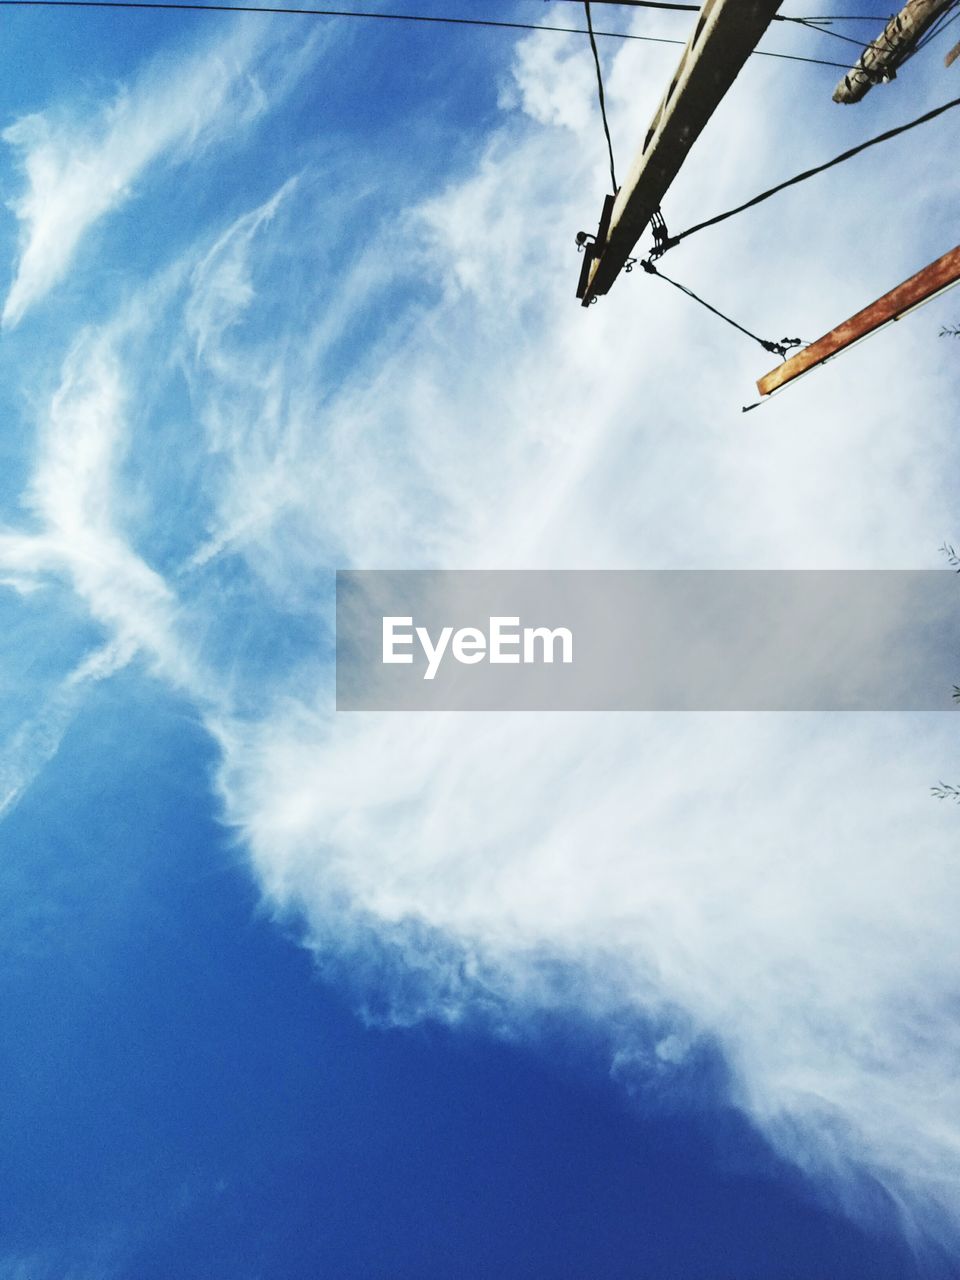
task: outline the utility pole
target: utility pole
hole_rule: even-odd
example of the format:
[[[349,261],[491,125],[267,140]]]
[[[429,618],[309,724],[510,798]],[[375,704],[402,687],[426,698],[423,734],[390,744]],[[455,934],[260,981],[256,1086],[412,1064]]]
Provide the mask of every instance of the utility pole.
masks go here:
[[[757,382],[758,391],[765,397],[889,324],[900,319],[913,310],[960,283],[960,245],[924,268],[816,341],[785,361]]]
[[[880,35],[866,47],[854,66],[839,82],[833,94],[833,102],[848,104],[859,102],[875,84],[884,83],[895,78],[897,70],[915,49],[918,42],[938,18],[954,6],[957,0],[909,0],[902,10],[888,21]]]
[[[587,245],[577,295],[585,306],[608,291],[622,269],[627,265],[633,248],[657,211],[663,198],[696,140],[775,16],[781,0],[705,0],[672,80],[652,120],[629,175],[610,206],[611,197],[607,198],[595,243]]]

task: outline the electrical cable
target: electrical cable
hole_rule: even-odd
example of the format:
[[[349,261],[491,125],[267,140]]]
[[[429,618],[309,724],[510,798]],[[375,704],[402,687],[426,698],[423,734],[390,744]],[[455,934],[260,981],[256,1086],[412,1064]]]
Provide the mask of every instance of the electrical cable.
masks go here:
[[[956,0],[941,13],[931,27],[923,35],[914,47],[909,56],[922,49],[929,43],[938,36],[960,16],[957,6],[960,0]]]
[[[349,18],[527,31],[546,31],[568,34],[590,34],[585,28],[513,21],[404,13],[394,13],[326,8],[288,7],[208,2],[177,3],[172,0],[0,0],[0,7],[72,9],[94,9],[233,12]],[[597,29],[594,34],[598,37],[680,46],[687,44],[684,40]],[[754,55],[815,65],[845,68],[846,64],[774,51],[754,50]]]
[[[660,272],[650,259],[643,259],[640,264],[644,271],[655,276],[676,288],[734,328],[760,345],[764,350],[785,358],[790,350],[803,344],[803,340],[799,338],[783,338],[779,342],[761,338],[706,301],[686,286]]]
[[[663,239],[651,252],[656,259],[683,240],[699,231],[718,224],[763,202],[782,191],[834,167],[883,142],[888,141],[920,125],[930,121],[960,105],[960,96],[904,124],[891,129],[864,142],[813,168],[804,171],[787,180],[782,182],[734,208],[696,224],[680,233]]]
[[[597,84],[599,104],[608,152],[613,196],[617,194],[619,187],[616,176],[613,148],[606,110],[602,72],[599,54],[594,34],[591,13],[590,0],[584,0],[584,6],[590,43],[594,61]]]
[[[597,0],[597,2],[626,7],[668,11],[700,12],[702,5],[693,3],[675,3],[670,0]],[[772,21],[804,24],[839,21],[879,21],[876,15],[867,16],[833,15],[810,17],[779,14],[773,14]],[[567,2],[578,3],[580,0],[567,0]]]
[[[863,51],[844,79],[847,84],[870,87],[894,78],[898,70],[935,39],[958,17],[957,6],[960,0],[952,0],[934,20],[930,26],[911,44],[898,48],[898,37],[902,34],[898,17],[889,21],[880,34]],[[882,66],[878,67],[872,63],[878,54],[883,57]],[[894,30],[889,30],[895,23]]]
[[[864,43],[862,38],[852,37],[819,24],[813,20],[802,18],[794,18],[789,20],[808,29],[809,29],[853,45],[862,50]]]

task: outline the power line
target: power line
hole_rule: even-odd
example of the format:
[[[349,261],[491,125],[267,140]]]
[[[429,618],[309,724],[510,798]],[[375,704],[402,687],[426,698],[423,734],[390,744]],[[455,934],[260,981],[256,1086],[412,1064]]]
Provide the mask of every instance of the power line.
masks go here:
[[[559,25],[433,15],[330,9],[249,5],[229,3],[178,3],[171,0],[0,0],[0,7],[51,8],[56,9],[87,9],[232,12],[348,18],[527,31],[546,31],[568,34],[590,34],[586,28]],[[593,34],[598,37],[681,46],[687,43],[683,40],[596,29]],[[773,51],[756,50],[757,56],[846,69],[846,64]]]
[[[792,55],[784,53],[756,49],[751,52],[750,56],[765,57],[795,61],[812,65],[835,67],[842,67],[846,64],[798,55]],[[670,41],[676,44],[687,43],[680,41]]]
[[[831,30],[829,25],[837,21],[866,21],[875,22],[880,20],[873,16],[828,15],[824,16],[808,16],[775,14],[771,21],[795,24],[861,48],[863,43],[861,38],[853,37]],[[625,7],[659,11],[699,12],[701,7],[699,4],[675,3],[670,0],[598,0],[598,2]],[[942,17],[939,23],[915,46],[915,51],[939,34],[945,24]],[[578,4],[581,0],[567,0]]]
[[[592,23],[590,0],[584,0],[584,6],[591,48],[594,60],[597,83],[599,104],[608,151],[613,196],[617,194],[619,187],[616,176],[613,146],[607,117],[601,65]]]
[[[764,350],[785,358],[789,350],[802,345],[804,340],[797,338],[783,338],[779,342],[761,338],[706,301],[686,286],[660,272],[651,260],[645,258],[640,264],[644,271],[660,279],[676,288],[734,328],[760,345]]]
[[[630,7],[654,10],[670,11],[699,12],[702,6],[694,3],[675,3],[670,0],[597,0],[598,3],[614,4],[620,7]],[[866,21],[875,22],[879,20],[876,15],[852,16],[848,15],[801,16],[774,14],[773,21],[798,23],[802,24],[839,21]],[[571,3],[579,3],[579,0],[566,0]]]
[[[815,18],[802,16],[775,14],[771,21],[795,24],[861,48],[863,43],[862,39],[845,35],[820,24],[836,22],[836,17]],[[675,3],[671,0],[600,0],[598,2],[648,10],[700,12],[701,6],[697,4]],[[579,2],[579,0],[568,0],[568,2]],[[857,19],[875,21],[877,19]]]
[[[621,4],[625,7],[632,7],[667,11],[698,12],[701,6],[696,4],[680,3],[673,3],[666,0],[597,0],[602,3],[614,3]],[[568,0],[568,2],[579,3],[579,0]]]
[[[956,2],[943,12],[929,30],[920,39],[909,56],[923,48],[960,17],[960,12],[957,11],[957,3]]]
[[[864,142],[813,168],[804,171],[785,181],[778,184],[736,207],[697,224],[674,236],[668,236],[659,242],[651,252],[656,259],[682,241],[695,233],[724,221],[765,201],[778,193],[851,159],[866,150],[883,142],[888,141],[931,120],[960,105],[960,96],[904,124],[884,132]]]
[[[807,29],[862,48],[863,42],[862,38],[852,37],[831,29],[827,26],[822,25],[813,19],[799,18],[786,19]]]
[[[834,103],[849,104],[861,101],[873,86],[893,79],[900,68],[931,41],[937,38],[951,21],[957,7],[957,0],[909,0],[902,10],[887,21],[881,32],[861,49],[854,65],[841,79],[833,93]]]

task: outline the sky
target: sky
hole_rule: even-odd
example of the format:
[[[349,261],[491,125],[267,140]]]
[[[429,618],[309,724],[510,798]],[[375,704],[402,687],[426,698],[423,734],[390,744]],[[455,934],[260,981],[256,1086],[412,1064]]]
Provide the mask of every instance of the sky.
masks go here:
[[[576,305],[576,231],[594,230],[609,176],[590,51],[584,36],[290,16],[4,9],[0,179],[0,769],[2,1058],[0,1280],[490,1276],[702,1280],[947,1277],[960,1273],[960,973],[955,944],[959,813],[929,788],[960,773],[948,717],[930,714],[337,713],[334,708],[334,573],[341,568],[937,569],[957,533],[956,344],[937,335],[960,316],[960,295],[947,295],[744,417],[772,357],[665,284],[635,271],[589,312]],[[677,247],[662,266],[759,334],[813,338],[951,247],[955,122],[950,114]],[[674,232],[951,97],[938,44],[854,108],[830,102],[838,68],[751,58],[663,205]],[[661,43],[601,41],[613,149],[623,173],[673,72],[678,49]],[[780,23],[762,47],[844,62],[853,46]],[[603,13],[603,27],[683,40],[688,15]],[[491,4],[491,17],[580,25],[577,5]]]

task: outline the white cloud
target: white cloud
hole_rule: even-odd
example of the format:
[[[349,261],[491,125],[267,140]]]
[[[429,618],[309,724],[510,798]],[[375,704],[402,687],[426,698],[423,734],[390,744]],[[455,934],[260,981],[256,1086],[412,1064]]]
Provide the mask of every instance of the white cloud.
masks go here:
[[[35,722],[49,738],[46,726],[57,721],[56,741],[70,719],[66,709],[77,707],[83,686],[112,673],[138,655],[173,684],[202,699],[205,687],[188,642],[178,633],[180,606],[173,590],[132,544],[133,505],[125,490],[122,472],[137,415],[123,358],[124,350],[155,318],[177,277],[176,269],[142,292],[138,300],[103,329],[81,331],[64,359],[57,388],[40,414],[33,476],[21,500],[32,527],[0,529],[0,570],[31,592],[53,579],[67,582],[107,637],[104,647],[89,654],[52,695],[50,715],[44,710]]]
[[[283,79],[263,60],[275,38],[255,38],[252,25],[239,26],[232,37],[178,59],[157,59],[111,101],[78,118],[50,111],[24,116],[4,130],[3,139],[19,153],[27,187],[9,203],[22,227],[19,259],[2,314],[3,326],[12,327],[66,275],[80,242],[93,225],[132,197],[135,183],[158,158],[176,164],[200,153],[214,142],[241,131],[267,110],[269,102],[257,76],[273,72],[272,90],[282,89]],[[290,57],[287,77],[303,62],[302,51]],[[275,28],[260,26],[260,32],[273,32]]]
[[[185,310],[185,327],[198,359],[209,353],[216,359],[221,354],[224,333],[239,320],[253,301],[254,290],[248,265],[252,242],[261,228],[275,216],[279,207],[295,186],[296,180],[291,179],[260,207],[241,217],[224,232],[194,270],[191,294]]]
[[[38,552],[70,573],[77,593],[86,601],[94,617],[128,649],[145,651],[172,675],[180,664],[171,635],[175,603],[165,581],[133,551],[117,522],[116,473],[127,438],[126,395],[119,361],[113,346],[113,333],[84,335],[69,354],[43,428],[37,468],[26,500],[43,527],[38,539]]]
[[[91,654],[69,673],[27,720],[22,723],[6,742],[0,745],[0,817],[13,806],[40,771],[56,754],[65,733],[77,712],[89,686],[113,674],[127,664],[134,652],[118,642],[112,642]]]
[[[960,1043],[952,1014],[960,979],[950,943],[956,911],[956,814],[929,800],[928,785],[954,758],[950,729],[932,717],[328,716],[325,698],[292,683],[289,699],[259,723],[211,722],[223,745],[226,810],[249,841],[256,870],[278,910],[304,912],[320,962],[368,972],[399,1022],[418,1017],[518,1019],[543,1003],[573,1003],[620,1033],[613,1070],[623,1080],[652,1067],[658,1088],[669,1088],[698,1042],[719,1044],[732,1073],[731,1097],[783,1151],[823,1179],[855,1210],[858,1168],[881,1180],[913,1227],[950,1237],[960,1219],[960,1094],[953,1069]],[[312,510],[303,542],[338,563],[507,567],[924,567],[951,524],[952,373],[931,313],[866,346],[750,418],[738,412],[770,358],[659,283],[634,274],[588,315],[575,306],[573,232],[595,217],[605,182],[601,136],[586,162],[569,137],[589,125],[567,117],[563,50],[539,42],[520,57],[524,104],[547,130],[508,119],[471,176],[426,205],[406,226],[407,252],[438,295],[331,398],[276,480],[287,507]],[[781,245],[798,243],[829,206],[832,241],[801,265],[742,223],[695,242],[664,265],[765,334],[815,333],[876,292],[876,265],[849,253],[872,234],[885,244],[884,171],[866,179],[878,196],[844,208],[828,185],[781,203],[770,217]],[[782,121],[748,107],[770,70],[750,70],[742,111],[726,108],[720,146],[699,158],[701,176],[678,193],[676,207],[721,208],[736,189],[763,185]],[[901,152],[900,183],[927,182],[921,149]],[[889,249],[883,268],[898,280],[925,245]],[[612,80],[626,91],[645,52],[624,54]],[[262,527],[263,541],[282,562],[287,527]],[[894,342],[902,377],[886,377]],[[807,158],[801,145],[785,163],[795,169]]]
[[[176,585],[190,600],[191,631],[172,588],[135,548],[116,468],[143,425],[131,414],[119,331],[83,335],[67,360],[44,423],[29,504],[40,531],[0,538],[0,568],[20,578],[64,571],[107,632],[195,694],[223,751],[222,797],[277,911],[302,911],[321,962],[347,957],[357,986],[393,1005],[389,1016],[519,1021],[542,1004],[574,1005],[610,1028],[613,1074],[629,1083],[646,1071],[665,1089],[705,1041],[719,1046],[730,1068],[732,1099],[789,1155],[852,1196],[858,1167],[878,1177],[922,1230],[955,1235],[960,1218],[960,1087],[956,1082],[956,813],[929,800],[927,787],[951,762],[950,730],[934,717],[333,716],[329,670],[210,668],[204,633],[245,622],[214,573],[221,553],[270,593],[255,597],[283,638],[289,613],[328,612],[332,567],[926,567],[951,529],[955,375],[931,313],[921,313],[746,419],[738,412],[770,358],[662,284],[635,273],[586,314],[574,302],[576,229],[594,227],[606,178],[602,137],[586,113],[584,84],[568,98],[573,45],[537,39],[521,44],[517,101],[469,176],[382,230],[370,228],[358,262],[338,262],[338,296],[312,325],[291,303],[283,332],[241,331],[287,205],[297,205],[304,273],[324,227],[306,183],[285,190],[220,236],[189,279],[190,376],[204,453],[203,500],[183,509],[200,547]],[[935,251],[945,219],[890,244],[887,169],[864,172],[859,204],[844,203],[838,176],[692,242],[664,265],[765,335],[815,334],[877,291],[877,264],[854,252],[865,242],[882,243],[891,284]],[[798,168],[818,145],[805,136],[784,159],[778,144],[788,110],[753,110],[773,71],[751,66],[667,210],[679,226],[768,181],[773,162]],[[611,71],[611,110],[624,126],[638,81],[655,97],[676,53],[626,49]],[[375,314],[381,290],[395,309],[329,370],[327,358],[355,314]],[[899,151],[896,185],[929,191],[928,152],[920,145]],[[831,234],[803,261],[795,253],[829,208]]]

